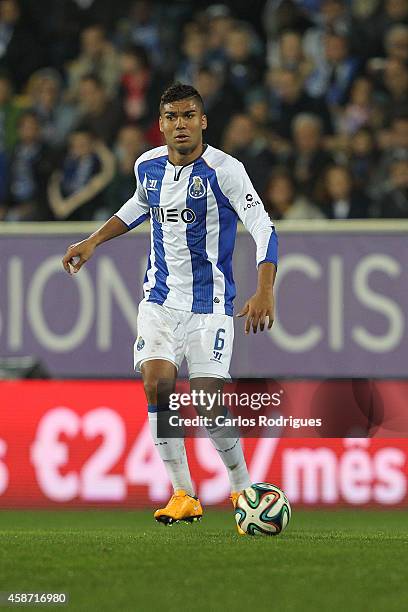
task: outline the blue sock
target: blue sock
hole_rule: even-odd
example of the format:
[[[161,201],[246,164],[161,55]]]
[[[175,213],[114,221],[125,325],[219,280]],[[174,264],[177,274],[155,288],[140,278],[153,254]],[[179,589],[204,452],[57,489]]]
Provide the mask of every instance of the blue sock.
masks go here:
[[[148,411],[149,413],[153,413],[164,412],[170,410],[169,406],[168,405],[164,406],[159,406],[155,404],[148,404]]]

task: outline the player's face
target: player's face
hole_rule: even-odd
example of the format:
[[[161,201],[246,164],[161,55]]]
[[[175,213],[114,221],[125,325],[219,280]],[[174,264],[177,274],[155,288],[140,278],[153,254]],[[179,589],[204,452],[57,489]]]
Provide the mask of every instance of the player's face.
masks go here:
[[[160,130],[164,135],[166,143],[169,147],[184,155],[191,153],[202,144],[202,132],[207,126],[207,120],[198,101],[193,98],[186,99],[165,104],[162,109],[159,120]]]

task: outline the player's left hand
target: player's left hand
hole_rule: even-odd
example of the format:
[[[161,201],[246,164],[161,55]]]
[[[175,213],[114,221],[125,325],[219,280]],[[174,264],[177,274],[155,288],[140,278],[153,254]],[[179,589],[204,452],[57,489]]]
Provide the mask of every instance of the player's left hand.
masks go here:
[[[252,325],[253,332],[257,333],[258,323],[260,331],[264,331],[266,319],[268,316],[268,323],[267,330],[272,328],[274,317],[274,297],[272,292],[268,291],[266,292],[257,292],[247,301],[242,309],[237,316],[242,317],[246,315],[245,328],[245,334],[249,334]]]

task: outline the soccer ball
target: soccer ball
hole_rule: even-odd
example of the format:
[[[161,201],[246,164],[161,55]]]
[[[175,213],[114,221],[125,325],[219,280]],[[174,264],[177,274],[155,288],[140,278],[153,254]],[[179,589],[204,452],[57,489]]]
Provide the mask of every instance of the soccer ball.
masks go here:
[[[235,509],[235,518],[238,526],[248,535],[277,535],[285,529],[289,522],[291,515],[291,509],[290,504],[284,492],[273,484],[265,483],[254,483],[243,491],[238,498]]]

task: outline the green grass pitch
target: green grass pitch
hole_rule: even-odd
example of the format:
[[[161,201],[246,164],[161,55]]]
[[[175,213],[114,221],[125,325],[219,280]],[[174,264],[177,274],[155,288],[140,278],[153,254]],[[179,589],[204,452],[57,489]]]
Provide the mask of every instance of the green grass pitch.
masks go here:
[[[408,511],[300,511],[295,510],[287,531],[279,537],[239,537],[235,532],[232,512],[207,511],[201,524],[166,527],[153,521],[150,512],[111,511],[0,511],[0,591],[36,592],[68,592],[70,600],[62,609],[90,611],[161,611],[165,612],[254,610],[293,611],[391,612],[408,609]]]

